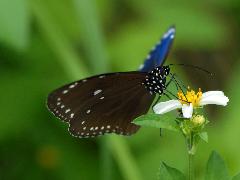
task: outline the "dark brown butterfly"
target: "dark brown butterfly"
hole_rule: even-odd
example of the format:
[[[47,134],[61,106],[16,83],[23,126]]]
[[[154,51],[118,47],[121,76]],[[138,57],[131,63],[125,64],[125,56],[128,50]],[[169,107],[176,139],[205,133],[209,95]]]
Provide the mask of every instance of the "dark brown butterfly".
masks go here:
[[[48,97],[47,104],[49,109],[56,116],[69,124],[69,131],[73,136],[82,137],[92,137],[108,133],[113,133],[125,135],[130,135],[136,132],[140,127],[130,122],[137,117],[146,113],[154,100],[156,93],[162,95],[166,87],[166,76],[168,76],[170,70],[168,65],[156,68],[149,73],[134,71],[136,72],[128,72],[104,74],[77,81],[62,87],[52,92]]]
[[[55,116],[68,123],[69,123],[69,131],[73,136],[80,137],[93,137],[107,133],[114,133],[124,135],[130,135],[136,132],[140,127],[132,123],[132,120],[141,115],[146,114],[154,99],[156,93],[162,95],[166,87],[166,76],[168,76],[170,72],[169,66],[162,66],[173,40],[175,32],[175,28],[171,27],[165,34],[160,42],[150,53],[140,71],[103,74],[95,76],[68,84],[54,91],[48,96],[47,105],[49,109]]]

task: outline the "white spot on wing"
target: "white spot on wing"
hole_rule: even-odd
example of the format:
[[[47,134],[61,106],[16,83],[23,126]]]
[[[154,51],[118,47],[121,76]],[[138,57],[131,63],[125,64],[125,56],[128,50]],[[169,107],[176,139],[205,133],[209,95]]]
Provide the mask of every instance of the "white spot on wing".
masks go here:
[[[74,113],[71,113],[70,118],[73,118],[74,117]]]
[[[175,37],[174,36],[175,30],[174,28],[171,28],[164,34],[163,38],[165,39],[166,38],[171,34],[173,34],[169,37],[171,38]],[[173,36],[174,37],[172,37],[172,36]]]
[[[142,69],[144,66],[142,63],[139,67],[139,69]],[[147,59],[148,59],[148,58],[147,57]]]
[[[70,112],[70,109],[68,109],[64,112],[66,113]]]
[[[152,47],[151,51],[153,51],[157,48],[156,47],[157,46]]]
[[[68,87],[70,88],[74,88],[75,86],[75,84],[73,84]]]
[[[65,90],[61,93],[65,94],[68,93],[68,90]]]
[[[94,91],[94,96],[102,92],[102,90],[100,89]]]
[[[88,114],[92,111],[89,109],[85,112]]]

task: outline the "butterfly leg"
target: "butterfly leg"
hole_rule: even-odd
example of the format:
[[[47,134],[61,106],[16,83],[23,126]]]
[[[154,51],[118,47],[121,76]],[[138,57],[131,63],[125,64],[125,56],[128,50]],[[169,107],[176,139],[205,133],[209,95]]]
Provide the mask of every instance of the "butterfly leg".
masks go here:
[[[170,73],[171,77],[171,79],[167,82],[166,87],[166,89],[173,80],[175,82],[175,78],[176,74],[174,73],[175,74]],[[177,90],[178,88],[178,86],[176,85]],[[175,84],[176,84],[177,83],[175,83]]]
[[[157,99],[152,106],[152,108],[159,102],[162,96],[161,94],[160,94]],[[174,75],[172,75],[171,79],[167,82],[166,87],[166,89],[169,85],[174,79]],[[164,92],[163,94],[165,95]],[[169,97],[169,96],[168,95],[168,97]]]
[[[176,89],[179,90],[179,87],[180,89],[183,93],[182,87],[181,87],[179,82],[177,81],[175,77],[177,77],[176,73],[173,74],[171,73],[170,72],[171,78],[168,83],[167,86],[171,81],[175,81],[174,82],[176,86]],[[184,85],[184,87],[185,87],[185,86]]]
[[[173,79],[176,86],[180,88],[181,92],[184,92],[182,86],[186,89],[188,88],[182,83],[181,86],[178,81],[177,81],[175,77],[177,77],[176,74],[171,74],[171,76]],[[177,98],[178,99],[175,95],[173,95],[174,94],[168,91],[168,93],[172,95]],[[188,100],[185,94],[183,93],[187,101],[185,102],[188,102]]]
[[[167,94],[167,93],[173,97],[177,99],[179,98],[174,94],[166,89],[165,92],[166,90],[165,95]],[[169,95],[169,97],[170,97],[170,96]]]
[[[171,78],[166,85],[166,89],[174,79],[175,74],[174,73],[171,77]],[[161,97],[161,96],[160,94],[157,100],[152,107],[153,110],[153,107],[157,104]],[[170,96],[165,93],[163,93],[167,98],[171,100]],[[159,129],[160,136],[162,136],[162,128]],[[176,86],[177,88],[177,85]]]
[[[161,94],[160,96],[159,94],[157,99],[152,106],[152,110],[153,112],[153,107],[158,103],[161,98]]]
[[[172,98],[166,93],[163,94],[170,100],[172,100]]]
[[[152,106],[152,110],[153,112],[153,107],[157,104],[161,97],[161,94],[160,96],[159,94],[157,99]],[[160,136],[162,136],[162,129],[160,127]]]
[[[175,74],[170,73],[170,74],[174,79],[175,82],[178,82],[178,84],[182,86],[185,90],[189,90],[188,89],[185,85],[182,79],[174,73]],[[182,84],[180,84],[180,83],[181,83]]]

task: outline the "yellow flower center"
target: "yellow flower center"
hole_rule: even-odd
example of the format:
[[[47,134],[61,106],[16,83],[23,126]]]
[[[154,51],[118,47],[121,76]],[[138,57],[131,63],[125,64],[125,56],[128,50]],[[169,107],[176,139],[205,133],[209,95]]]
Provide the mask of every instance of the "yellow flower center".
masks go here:
[[[188,104],[192,103],[193,107],[195,107],[199,106],[199,102],[200,102],[202,96],[202,92],[200,88],[199,89],[197,93],[194,93],[196,92],[188,87],[188,89],[185,95],[182,91],[179,91],[177,95],[178,95],[178,97],[179,101],[183,104]]]

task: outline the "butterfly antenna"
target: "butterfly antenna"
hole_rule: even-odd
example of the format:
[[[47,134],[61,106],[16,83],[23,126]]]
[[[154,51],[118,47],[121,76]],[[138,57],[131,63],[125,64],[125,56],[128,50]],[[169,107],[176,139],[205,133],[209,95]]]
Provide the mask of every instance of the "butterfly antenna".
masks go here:
[[[210,76],[214,76],[215,75],[211,72],[201,67],[188,64],[169,64],[169,66],[173,66],[177,65],[178,66],[191,67],[203,72],[204,72],[210,75]]]
[[[175,84],[177,88],[177,90],[179,90],[178,87],[180,88],[181,92],[184,92],[182,86],[181,86],[182,84],[184,88],[187,89],[185,85],[182,83],[180,86],[180,84],[175,77],[177,77],[175,73],[174,74],[170,73],[171,77],[173,80],[173,81]],[[187,101],[188,103],[188,100],[185,94],[183,93]]]

